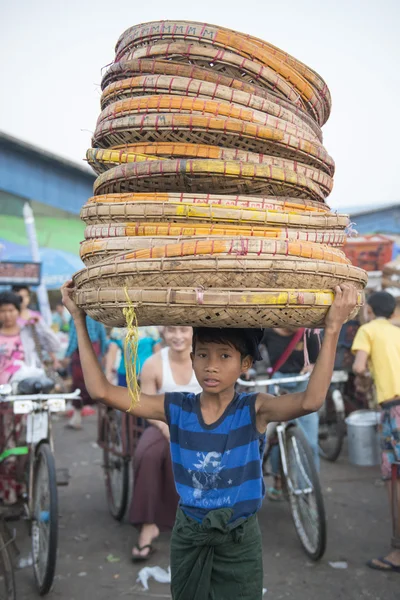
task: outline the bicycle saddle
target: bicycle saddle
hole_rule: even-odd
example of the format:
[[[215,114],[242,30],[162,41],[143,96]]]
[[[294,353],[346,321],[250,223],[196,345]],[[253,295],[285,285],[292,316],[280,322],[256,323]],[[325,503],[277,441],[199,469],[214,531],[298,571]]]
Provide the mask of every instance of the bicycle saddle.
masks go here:
[[[17,394],[27,395],[32,394],[37,394],[42,393],[46,394],[50,392],[54,386],[54,381],[47,377],[33,377],[22,380],[18,383]]]

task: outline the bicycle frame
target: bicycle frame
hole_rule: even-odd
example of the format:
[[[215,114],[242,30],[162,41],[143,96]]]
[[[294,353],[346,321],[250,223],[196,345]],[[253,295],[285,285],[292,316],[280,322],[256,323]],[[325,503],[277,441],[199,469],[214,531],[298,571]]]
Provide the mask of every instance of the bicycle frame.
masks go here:
[[[289,383],[301,383],[306,381],[310,378],[310,374],[308,372],[307,374],[294,376],[285,378],[266,379],[262,379],[255,381],[249,381],[238,379],[238,384],[244,387],[254,388],[258,388],[257,392],[262,390],[260,389],[267,389],[272,386],[276,395],[279,395],[279,386]],[[310,484],[310,486],[301,490],[296,490],[293,486],[288,474],[288,468],[286,450],[284,441],[285,437],[285,432],[288,426],[289,427],[295,426],[291,423],[287,422],[279,422],[276,426],[274,432],[276,432],[280,449],[280,453],[283,473],[290,492],[296,495],[313,492]],[[268,458],[272,446],[267,437],[267,445],[265,451],[265,458]],[[302,475],[307,482],[308,477],[302,468]]]
[[[14,395],[0,396],[0,403],[10,403],[13,407],[13,411],[15,415],[32,415],[36,413],[46,413],[61,412],[65,411],[65,401],[77,399],[80,397],[80,389],[68,394],[50,394]],[[26,445],[8,449],[4,451],[0,455],[0,463],[11,456],[16,456],[29,455],[29,469],[27,497],[27,503],[24,502],[24,508],[27,513],[26,515],[29,519],[33,511],[33,476],[35,452],[37,448],[41,443],[46,442],[50,445],[51,451],[54,452],[54,444],[52,432],[52,421],[49,417],[47,420],[47,431],[45,436],[36,442],[32,441]]]

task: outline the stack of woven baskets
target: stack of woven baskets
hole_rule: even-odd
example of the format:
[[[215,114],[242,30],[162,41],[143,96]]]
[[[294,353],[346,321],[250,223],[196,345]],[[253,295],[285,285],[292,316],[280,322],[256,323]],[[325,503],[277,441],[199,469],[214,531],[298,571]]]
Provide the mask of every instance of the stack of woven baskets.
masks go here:
[[[351,265],[341,249],[346,238],[347,216],[330,213],[325,201],[333,186],[334,162],[322,144],[321,127],[328,118],[331,105],[329,91],[323,80],[313,71],[289,55],[263,41],[224,28],[198,23],[163,21],[130,27],[117,41],[115,61],[103,76],[100,114],[87,160],[98,175],[94,185],[94,193],[80,213],[87,226],[80,253],[87,268],[75,275],[78,303],[93,317],[109,325],[124,325],[123,308],[133,302],[140,324],[183,324],[227,327],[320,326],[331,303],[333,286],[349,280],[361,291],[367,282],[365,272]]]

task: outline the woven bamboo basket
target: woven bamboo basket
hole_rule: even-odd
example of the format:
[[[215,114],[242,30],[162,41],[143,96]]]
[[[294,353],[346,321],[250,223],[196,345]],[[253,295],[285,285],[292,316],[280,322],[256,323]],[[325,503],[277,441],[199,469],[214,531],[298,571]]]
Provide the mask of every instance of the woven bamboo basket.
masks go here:
[[[145,289],[164,287],[190,287],[238,289],[242,288],[286,288],[290,285],[295,289],[300,289],[302,285],[312,289],[333,289],[337,285],[347,282],[353,283],[358,289],[362,289],[366,283],[365,272],[349,264],[323,260],[311,260],[291,255],[251,254],[237,256],[226,254],[215,255],[179,256],[156,258],[129,258],[129,254],[116,259],[106,260],[80,271],[74,279],[78,289],[97,287],[102,289],[123,287]],[[152,252],[165,251],[169,246],[162,248],[154,248]],[[151,252],[142,250],[131,255],[143,254]]]
[[[278,129],[245,122],[238,119],[208,116],[200,114],[193,115],[187,114],[151,113],[146,115],[134,115],[100,123],[96,127],[92,142],[94,147],[106,148],[135,143],[158,142],[185,142],[219,146],[271,155],[298,161],[320,169],[332,176],[334,171],[334,162],[322,145],[316,142],[295,138]]]
[[[82,290],[78,289],[75,295],[76,302],[90,316],[108,326],[125,327],[126,322],[123,310],[132,303],[134,307],[139,325],[177,325],[219,327],[308,327],[313,328],[322,326],[328,311],[333,301],[334,295],[330,290],[287,289],[273,290],[223,289],[202,290],[191,287],[184,289],[180,288],[134,289],[111,288],[103,289],[96,286]],[[357,307],[350,317],[354,318],[363,302],[363,294],[360,292]]]
[[[321,76],[294,57],[269,43],[263,40],[250,35],[219,26],[199,22],[177,21],[146,22],[129,28],[121,34],[116,46],[116,55],[139,44],[148,44],[153,41],[161,39],[173,39],[193,40],[203,43],[213,44],[224,48],[231,47],[245,56],[249,56],[263,63],[270,64],[275,70],[279,70],[286,78],[290,77],[290,72],[282,70],[286,64],[299,74],[315,88],[325,100],[326,105],[330,110],[331,102],[329,90]],[[255,55],[253,48],[249,51],[248,46],[243,46],[244,41],[262,50],[262,56]],[[280,63],[267,62],[275,57]],[[210,36],[210,28],[213,30]]]
[[[120,58],[127,60],[149,58],[179,61],[206,67],[233,78],[242,78],[250,82],[256,81],[258,86],[266,88],[271,92],[285,99],[303,110],[308,110],[306,106],[295,87],[270,68],[249,59],[244,59],[236,53],[219,50],[210,46],[208,47],[198,44],[192,44],[173,42],[171,43],[160,43],[134,49]],[[315,121],[320,121],[315,113]]]
[[[245,162],[265,165],[294,172],[316,183],[325,197],[331,192],[333,185],[333,179],[324,172],[298,162],[276,157],[236,150],[198,144],[187,144],[152,143],[148,144],[135,144],[107,149],[92,148],[87,151],[86,159],[96,173],[100,174],[119,164],[126,164],[132,162],[144,162],[148,160],[156,160],[168,158],[195,158]]]
[[[287,135],[321,145],[319,141],[314,134],[304,128],[292,124],[285,120],[254,109],[245,108],[232,102],[211,99],[195,98],[178,95],[164,94],[160,95],[141,96],[117,101],[105,108],[98,117],[97,124],[133,115],[161,114],[169,113],[210,115],[214,117],[223,117],[237,119],[249,123],[253,123],[283,131]]]
[[[170,201],[163,202],[159,200],[146,202],[139,201],[119,204],[111,203],[90,203],[84,206],[81,211],[81,217],[88,225],[105,222],[119,221],[134,222],[147,221],[165,223],[169,229],[172,223],[184,224],[184,225],[200,223],[214,223],[238,226],[241,225],[279,227],[321,229],[327,230],[345,228],[349,222],[347,215],[300,212],[285,212],[267,209],[243,208],[239,206],[222,206],[218,204],[200,204],[188,202]]]
[[[237,161],[222,161],[210,159],[178,159],[176,160],[159,160],[130,163],[112,168],[98,176],[94,184],[94,192],[97,196],[102,194],[146,191],[189,192],[207,193],[211,188],[215,193],[222,193],[231,194],[237,192],[258,196],[275,195],[309,198],[324,201],[324,196],[319,186],[309,179],[290,170],[268,165],[259,165]]]
[[[222,240],[231,246],[229,254],[235,253],[239,255],[249,254],[251,247],[258,257],[265,254],[280,255],[292,255],[295,251],[299,257],[322,259],[330,261],[348,263],[343,251],[333,249],[343,245],[343,234],[339,232],[313,232],[290,230],[283,231],[265,230],[265,236],[262,240],[258,238],[240,237],[229,238],[228,231],[222,229],[222,234],[218,236],[218,227],[212,234],[200,231],[200,235],[164,236],[137,236],[127,226],[117,226],[111,227],[95,225],[87,228],[85,232],[86,240],[81,243],[80,256],[86,266],[94,265],[100,261],[123,255],[134,258],[138,252],[144,253],[148,252],[150,257],[154,256],[156,251],[164,252],[166,256],[172,256],[174,252],[177,257],[184,256],[188,245],[195,245],[194,253],[196,257],[196,248],[210,244],[213,249]],[[145,231],[152,231],[157,228],[145,224],[141,229]],[[293,244],[300,242],[300,247],[294,249]],[[234,250],[235,244],[239,245],[239,249]]]
[[[175,78],[183,77],[200,80],[206,83],[212,83],[217,86],[222,85],[233,90],[238,90],[267,100],[294,114],[315,133],[318,139],[322,140],[321,128],[307,112],[268,90],[259,86],[255,82],[250,83],[241,78],[237,79],[222,74],[215,71],[194,65],[177,62],[151,59],[125,60],[113,63],[105,73],[101,83],[102,90],[122,80],[139,75],[169,75]]]
[[[88,204],[127,204],[137,202],[171,202],[188,204],[217,205],[222,207],[226,207],[230,206],[242,208],[253,208],[263,210],[273,210],[281,212],[305,212],[328,213],[330,209],[326,204],[308,199],[301,199],[286,197],[269,196],[265,197],[240,196],[236,195],[198,194],[181,193],[177,194],[171,193],[149,193],[106,194],[99,196],[94,196],[88,199]],[[340,215],[344,219],[342,227],[347,227],[350,221],[346,215]]]
[[[218,26],[201,23],[176,21],[158,22],[144,24],[131,28],[119,38],[116,48],[116,61],[120,60],[133,50],[143,46],[146,51],[153,45],[166,41],[171,46],[178,41],[189,42],[193,45],[201,44],[209,49],[217,50],[221,61],[225,60],[225,55],[233,52],[240,57],[247,57],[273,71],[279,77],[290,83],[312,112],[316,114],[322,124],[327,120],[330,110],[330,100],[325,82],[314,72],[309,72],[308,78],[304,77],[305,72],[304,67],[292,57],[292,61],[282,60],[282,52],[280,55],[275,47],[272,51],[268,44],[234,31],[227,30]]]
[[[320,129],[312,128],[306,119],[300,117],[270,99],[215,83],[210,83],[200,79],[162,75],[145,75],[130,78],[115,82],[106,87],[102,93],[101,102],[102,111],[118,101],[122,101],[137,97],[166,95],[180,97],[190,97],[210,99],[257,111],[270,117],[278,118],[306,132],[314,139],[322,140],[322,133]]]

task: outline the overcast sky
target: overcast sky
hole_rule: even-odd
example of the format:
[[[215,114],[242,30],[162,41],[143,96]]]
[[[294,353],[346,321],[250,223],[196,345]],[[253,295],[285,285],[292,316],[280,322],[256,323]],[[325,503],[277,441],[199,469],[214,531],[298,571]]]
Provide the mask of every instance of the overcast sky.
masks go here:
[[[400,0],[282,0],[271,2],[267,0],[201,0],[194,2],[179,0],[23,0],[16,1],[0,0],[0,37],[1,57],[0,130],[77,162],[83,160],[99,111],[101,68],[113,61],[115,44],[120,34],[131,25],[152,20],[169,19],[195,20],[218,24],[263,38],[295,56],[320,73],[330,88],[333,100],[332,114],[324,129],[324,143],[336,162],[335,187],[328,201],[333,207],[392,203],[400,201],[398,178],[400,174]]]

